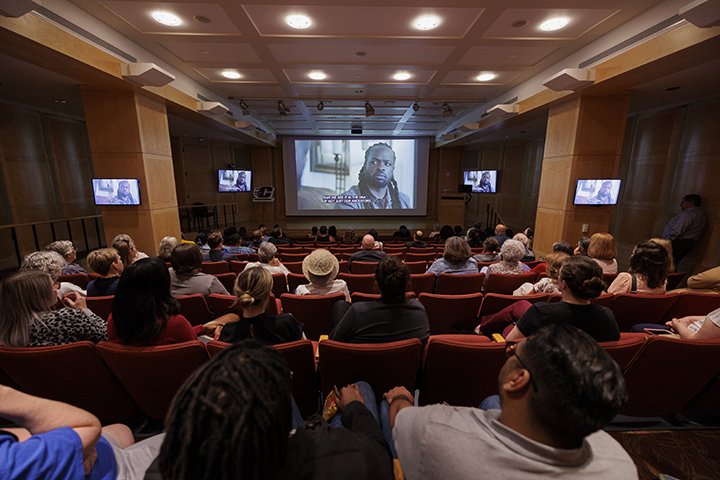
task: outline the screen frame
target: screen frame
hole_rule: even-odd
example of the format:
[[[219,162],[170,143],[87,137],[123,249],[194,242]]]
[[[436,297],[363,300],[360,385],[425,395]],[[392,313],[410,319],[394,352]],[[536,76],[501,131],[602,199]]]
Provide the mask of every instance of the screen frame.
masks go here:
[[[225,194],[228,193],[252,193],[253,189],[253,173],[252,169],[232,168],[219,168],[216,175],[217,181],[217,193]],[[232,191],[234,190],[222,191],[220,189],[220,172],[226,172],[224,171],[241,172],[245,172],[249,173],[249,177],[250,179],[248,187],[248,191]]]
[[[95,206],[106,207],[104,206],[117,207],[136,207],[142,205],[142,200],[141,183],[139,178],[103,177],[92,177],[91,182],[93,197],[93,201]],[[97,203],[96,197],[95,186],[95,181],[98,180],[123,181],[123,180],[136,182],[138,195],[137,199],[137,203],[133,204],[102,203]]]
[[[575,183],[575,187],[573,195],[573,206],[603,207],[604,206],[614,206],[618,204],[620,200],[620,193],[624,179],[615,177],[616,178],[578,178]],[[578,203],[578,189],[581,183],[590,180],[592,180],[601,182],[608,181],[614,181],[618,182],[617,191],[617,195],[614,203]]]
[[[470,186],[472,190],[473,183],[467,183],[465,179],[466,177],[466,173],[471,172],[481,173],[482,172],[493,172],[495,177],[494,188],[494,192],[482,192],[471,190],[471,193],[478,194],[493,195],[498,193],[498,187],[500,183],[500,171],[496,169],[468,168],[464,168],[462,172],[462,185]]]

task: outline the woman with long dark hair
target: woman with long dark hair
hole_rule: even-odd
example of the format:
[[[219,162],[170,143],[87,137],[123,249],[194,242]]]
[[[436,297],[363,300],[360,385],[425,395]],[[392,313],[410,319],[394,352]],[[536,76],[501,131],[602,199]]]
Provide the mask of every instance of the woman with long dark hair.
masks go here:
[[[662,294],[666,292],[667,277],[670,266],[670,258],[666,249],[654,241],[647,240],[637,244],[631,253],[629,271],[620,273],[608,288],[608,292],[613,294],[624,293]]]

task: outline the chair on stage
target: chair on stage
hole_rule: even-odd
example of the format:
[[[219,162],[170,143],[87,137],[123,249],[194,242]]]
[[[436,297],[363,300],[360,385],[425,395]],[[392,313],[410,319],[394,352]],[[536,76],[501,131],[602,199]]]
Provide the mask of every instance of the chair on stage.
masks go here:
[[[479,323],[478,315],[484,294],[478,293],[459,295],[448,295],[421,293],[418,298],[425,308],[429,321],[431,335],[458,333],[464,331],[470,332]]]
[[[481,293],[482,291],[485,279],[485,274],[481,273],[473,274],[458,274],[442,273],[438,275],[435,289],[435,293],[450,295],[456,295],[476,293]]]

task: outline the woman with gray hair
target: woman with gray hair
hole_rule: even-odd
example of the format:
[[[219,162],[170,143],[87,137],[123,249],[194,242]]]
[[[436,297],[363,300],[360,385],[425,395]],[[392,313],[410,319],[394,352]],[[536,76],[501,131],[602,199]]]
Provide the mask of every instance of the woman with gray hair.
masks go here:
[[[268,270],[271,274],[280,273],[287,275],[289,271],[280,261],[277,257],[278,252],[276,246],[269,242],[262,242],[259,247],[257,252],[259,258],[259,262],[251,262],[247,264],[245,268],[249,268],[262,267]]]
[[[446,240],[444,250],[443,257],[435,260],[426,273],[432,273],[438,276],[440,273],[457,274],[474,274],[478,273],[478,267],[477,260],[472,257],[472,252],[467,242],[463,238],[455,236]]]
[[[65,260],[58,252],[45,250],[41,251],[33,252],[25,256],[20,268],[21,271],[40,271],[49,274],[53,283],[59,285],[57,292],[58,301],[72,292],[85,296],[87,292],[75,284],[68,282],[59,282],[60,277],[66,264]]]
[[[170,236],[166,236],[161,239],[159,244],[158,251],[158,257],[164,262],[170,262],[172,258],[172,252],[175,247],[180,243],[176,237]]]
[[[68,240],[60,240],[51,243],[45,247],[45,250],[58,252],[63,257],[66,263],[62,271],[62,275],[68,275],[82,273],[87,273],[86,270],[74,262],[77,258],[77,252],[72,242]]]
[[[494,274],[503,274],[516,275],[524,273],[530,270],[528,266],[519,261],[525,256],[526,250],[521,241],[511,239],[504,242],[500,250],[501,261],[483,268],[481,272],[487,275]]]

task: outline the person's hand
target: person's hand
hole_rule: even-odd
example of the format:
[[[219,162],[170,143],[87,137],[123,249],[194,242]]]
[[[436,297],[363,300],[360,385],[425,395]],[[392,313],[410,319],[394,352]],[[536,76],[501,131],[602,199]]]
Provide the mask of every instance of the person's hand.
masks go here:
[[[358,401],[364,404],[364,400],[358,387],[356,384],[350,384],[340,389],[340,398],[337,399],[337,404],[339,409],[342,410],[349,404],[354,401]]]
[[[67,306],[76,309],[81,310],[87,308],[85,297],[84,297],[76,292],[71,292],[62,299],[63,303]]]
[[[269,263],[268,261],[268,265],[275,266],[280,266],[281,264],[280,260],[276,257],[274,257]]]
[[[396,397],[400,397],[402,396],[406,397],[409,402],[414,404],[414,400],[413,396],[406,388],[402,386],[397,386],[399,387],[395,387],[383,395],[385,399],[390,405]]]
[[[97,458],[97,452],[94,444],[89,450],[84,452],[85,454],[83,461],[83,469],[86,476],[89,476],[96,462]]]

